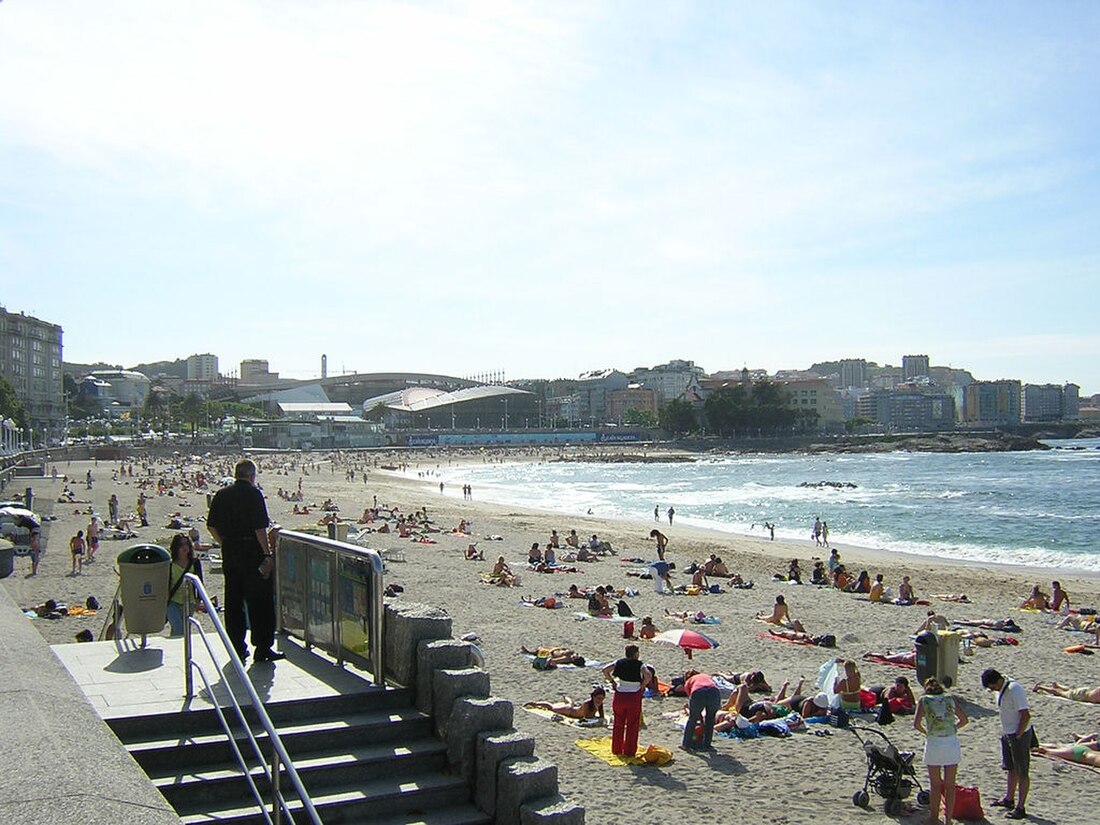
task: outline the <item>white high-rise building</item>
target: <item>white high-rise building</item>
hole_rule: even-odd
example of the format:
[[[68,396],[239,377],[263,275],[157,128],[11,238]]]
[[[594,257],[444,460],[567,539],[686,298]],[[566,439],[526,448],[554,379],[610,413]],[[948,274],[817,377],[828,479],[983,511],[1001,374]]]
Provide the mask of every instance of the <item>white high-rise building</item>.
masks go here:
[[[189,356],[187,360],[187,380],[214,383],[218,377],[218,361],[215,355],[208,353],[204,354],[197,354]]]

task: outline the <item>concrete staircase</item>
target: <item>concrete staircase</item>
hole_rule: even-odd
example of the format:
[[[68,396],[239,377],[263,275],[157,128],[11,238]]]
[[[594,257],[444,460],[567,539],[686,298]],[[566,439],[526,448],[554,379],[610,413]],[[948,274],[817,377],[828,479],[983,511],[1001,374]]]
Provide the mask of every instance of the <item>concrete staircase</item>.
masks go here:
[[[471,803],[471,788],[464,779],[449,772],[446,745],[433,734],[433,719],[414,708],[414,695],[409,689],[378,690],[365,693],[267,704],[267,710],[325,825],[370,822],[375,825],[487,825],[493,820]],[[204,710],[111,719],[109,725],[185,823],[264,823],[213,710]],[[281,785],[298,822],[307,822],[284,774]],[[269,798],[269,784],[252,760],[252,777],[263,795]],[[248,740],[238,731],[238,745],[247,758],[252,755]],[[264,754],[269,752],[265,734],[257,737]]]

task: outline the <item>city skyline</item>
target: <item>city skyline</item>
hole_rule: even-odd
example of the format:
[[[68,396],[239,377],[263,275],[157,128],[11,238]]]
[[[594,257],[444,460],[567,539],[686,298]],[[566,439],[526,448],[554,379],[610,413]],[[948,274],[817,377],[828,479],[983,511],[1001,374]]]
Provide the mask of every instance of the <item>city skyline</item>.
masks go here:
[[[326,352],[330,372],[414,371],[450,374],[502,371],[510,378],[554,378],[689,358],[708,369],[806,369],[814,362],[852,357],[897,365],[904,354],[927,353],[934,364],[969,369],[978,379],[1080,385],[1084,397],[1100,391],[1100,338],[1091,308],[1100,283],[1098,120],[1099,54],[1100,8],[1088,3],[883,4],[861,7],[798,2],[659,5],[477,3],[434,7],[403,3],[199,2],[175,9],[122,1],[101,6],[48,0],[33,4],[0,4],[0,70],[20,82],[0,85],[0,267],[5,305],[65,328],[65,361],[131,364],[213,351],[225,366],[263,357],[286,378],[315,377]]]

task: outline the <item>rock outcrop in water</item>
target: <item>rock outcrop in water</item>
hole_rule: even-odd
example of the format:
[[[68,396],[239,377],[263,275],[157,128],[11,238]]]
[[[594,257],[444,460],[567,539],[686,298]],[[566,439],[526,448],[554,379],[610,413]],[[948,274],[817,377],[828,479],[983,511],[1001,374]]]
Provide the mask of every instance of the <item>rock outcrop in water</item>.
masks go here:
[[[851,453],[894,452],[898,451],[952,453],[975,452],[1010,452],[1051,449],[1048,445],[1041,443],[1036,437],[1005,434],[979,435],[960,433],[946,433],[931,435],[851,437],[840,438],[826,443],[817,443],[810,446],[809,451],[819,453]]]

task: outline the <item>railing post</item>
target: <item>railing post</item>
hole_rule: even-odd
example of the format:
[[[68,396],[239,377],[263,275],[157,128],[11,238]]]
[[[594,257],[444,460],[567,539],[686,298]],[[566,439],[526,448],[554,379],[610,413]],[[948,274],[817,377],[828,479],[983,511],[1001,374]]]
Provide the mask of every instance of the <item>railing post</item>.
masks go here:
[[[185,588],[184,601],[184,657],[185,679],[185,698],[189,700],[193,698],[194,692],[192,661],[193,654],[191,613],[192,607],[192,593],[191,586],[185,580],[180,586]]]
[[[330,585],[331,591],[332,635],[334,642],[336,661],[337,666],[343,667],[344,659],[342,632],[342,623],[339,616],[340,572],[340,564],[341,552],[337,550],[331,554],[332,560],[332,565]]]
[[[272,747],[271,772],[272,802],[272,818],[274,825],[281,825],[283,810],[280,783],[281,764],[279,755],[276,749]]]

